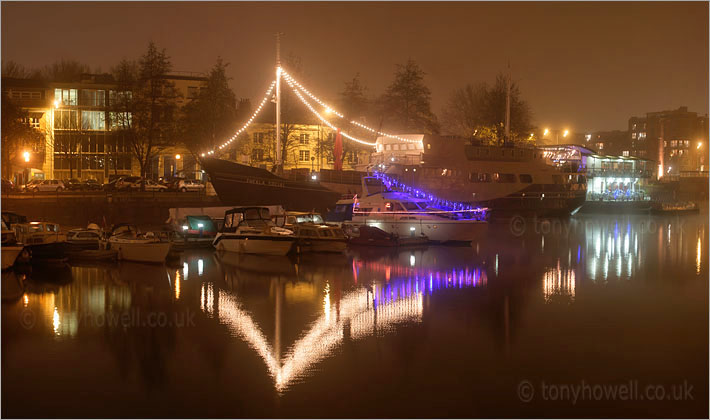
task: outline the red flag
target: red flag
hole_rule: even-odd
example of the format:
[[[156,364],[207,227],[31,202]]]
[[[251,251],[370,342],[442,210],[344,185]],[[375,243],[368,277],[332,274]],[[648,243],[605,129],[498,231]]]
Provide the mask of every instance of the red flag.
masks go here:
[[[337,132],[335,141],[333,155],[334,153],[334,170],[342,170],[342,162],[341,158],[342,152],[342,139],[340,129],[338,129]]]

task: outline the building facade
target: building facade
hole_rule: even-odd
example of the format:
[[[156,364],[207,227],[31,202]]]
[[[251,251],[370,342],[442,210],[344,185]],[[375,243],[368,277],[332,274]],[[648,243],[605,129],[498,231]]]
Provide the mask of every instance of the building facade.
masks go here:
[[[600,154],[607,155],[625,156],[626,157],[631,156],[631,144],[629,138],[629,133],[625,131],[615,130],[613,131],[604,131],[591,133],[585,136],[585,146],[595,150]]]
[[[693,171],[707,171],[708,141],[708,115],[699,115],[695,112],[689,112],[687,107],[681,107],[675,110],[648,113],[643,117],[630,117],[628,125],[631,147],[631,155],[656,161],[657,167],[657,176],[661,177],[668,174],[676,175],[680,172]]]
[[[3,100],[8,99],[14,101],[28,113],[28,124],[41,132],[45,139],[44,143],[31,144],[26,147],[30,155],[29,162],[19,162],[13,170],[16,183],[24,183],[33,178],[44,179],[95,179],[102,183],[117,175],[140,175],[140,165],[131,152],[130,145],[120,134],[116,116],[110,110],[110,103],[116,94],[116,85],[110,74],[84,74],[76,82],[47,82],[36,80],[3,78]],[[181,175],[190,178],[202,176],[198,163],[181,144],[176,141],[154,156],[148,170],[148,176],[154,179]],[[176,100],[179,108],[196,97],[206,84],[207,78],[192,74],[176,74],[167,76],[179,93]]]

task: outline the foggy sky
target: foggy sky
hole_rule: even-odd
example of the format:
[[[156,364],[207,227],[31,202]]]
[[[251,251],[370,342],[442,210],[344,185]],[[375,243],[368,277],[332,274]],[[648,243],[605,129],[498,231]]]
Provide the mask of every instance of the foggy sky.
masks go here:
[[[396,64],[412,58],[427,72],[426,81],[432,91],[433,109],[439,115],[452,90],[469,82],[495,81],[495,75],[510,63],[513,78],[532,107],[535,124],[541,127],[568,128],[576,132],[626,128],[628,117],[685,105],[702,114],[708,113],[708,2],[680,3],[299,3],[57,3],[2,2],[2,60],[12,59],[31,68],[41,66],[62,58],[72,58],[107,71],[122,58],[135,58],[144,52],[150,39],[168,50],[175,70],[206,72],[220,56],[230,63],[231,85],[238,97],[248,97],[255,105],[274,76],[275,31],[283,32],[282,55],[291,53],[301,57],[306,75],[305,84],[317,95],[327,99],[335,99],[343,84],[359,71],[371,97],[380,94],[392,79]]]

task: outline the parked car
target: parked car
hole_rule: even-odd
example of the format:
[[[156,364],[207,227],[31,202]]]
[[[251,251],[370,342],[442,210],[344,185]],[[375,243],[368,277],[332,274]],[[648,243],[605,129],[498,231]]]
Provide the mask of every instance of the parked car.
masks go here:
[[[118,184],[122,179],[126,177],[125,175],[121,176],[116,176],[118,177],[110,176],[109,178],[109,182],[103,185],[102,187],[104,191],[117,191],[118,189]]]
[[[87,191],[94,191],[101,190],[102,188],[102,184],[101,184],[95,179],[87,179],[87,180],[83,182],[83,189]]]
[[[163,192],[168,190],[168,187],[162,184],[152,180],[148,179],[146,180],[145,181],[145,191]],[[140,181],[135,184],[135,189],[140,191],[141,185]]]
[[[118,191],[129,191],[133,189],[140,189],[140,183],[141,177],[135,176],[127,176],[129,177],[124,177],[118,180],[115,185]],[[137,188],[136,186],[137,183]]]
[[[175,190],[181,192],[196,191],[200,192],[205,190],[205,186],[202,182],[198,180],[188,179],[180,179],[175,185]]]
[[[65,190],[66,188],[62,180],[45,180],[33,185],[31,189],[34,192],[60,192]]]
[[[5,193],[13,192],[15,189],[14,183],[11,181],[3,178],[2,181],[2,192]]]
[[[23,192],[27,192],[34,191],[35,186],[39,185],[44,181],[40,179],[32,179],[22,186],[22,190]]]
[[[83,189],[83,185],[81,181],[80,180],[76,178],[71,178],[73,179],[68,179],[63,181],[65,186],[67,190],[72,191],[79,191]]]

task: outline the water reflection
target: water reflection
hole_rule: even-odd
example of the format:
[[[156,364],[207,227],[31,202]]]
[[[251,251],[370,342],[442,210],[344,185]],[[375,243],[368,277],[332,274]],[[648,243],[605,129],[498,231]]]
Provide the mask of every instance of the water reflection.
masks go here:
[[[146,416],[158,415],[174,403],[173,394],[187,401],[184,385],[193,382],[219,398],[217,416],[233,417],[232,394],[222,393],[224,385],[238,384],[255,395],[279,396],[279,405],[298,398],[305,400],[316,391],[329,392],[340,383],[364,384],[379,371],[403,374],[413,387],[429,387],[428,377],[444,383],[456,375],[442,372],[468,371],[458,379],[469,385],[477,378],[490,378],[515,363],[535,374],[543,374],[549,364],[536,362],[566,345],[581,355],[589,345],[615,341],[619,330],[606,329],[598,313],[615,313],[615,325],[645,322],[632,311],[610,310],[619,301],[650,317],[664,311],[656,298],[647,307],[637,304],[661,283],[707,285],[708,233],[707,220],[620,216],[571,219],[559,229],[540,232],[531,229],[519,238],[510,234],[508,226],[492,226],[488,237],[470,247],[435,247],[402,250],[364,249],[341,255],[304,255],[296,257],[264,257],[217,253],[207,250],[187,251],[175,266],[139,264],[79,265],[3,273],[2,342],[3,371],[12,383],[41,382],[46,375],[29,357],[40,349],[50,352],[58,376],[82,389],[98,390],[107,385],[93,374],[94,367],[115,382],[114,394],[131,403],[140,402],[134,390],[146,391],[159,402]],[[116,317],[128,314],[131,321],[143,321],[148,313],[180,314],[192,311],[195,316],[192,328],[172,324],[161,327],[115,322]],[[21,386],[3,392],[16,407],[31,405],[32,393]],[[666,298],[674,290],[662,289],[663,301],[677,302],[677,308],[697,308],[703,301],[684,301],[691,294]],[[673,324],[681,311],[663,319],[675,332],[694,329],[692,313],[679,325]],[[590,338],[577,344],[555,338],[556,331],[568,338],[572,333]],[[654,348],[647,337],[634,335],[638,348]],[[292,417],[300,411],[269,412],[275,417]],[[200,417],[200,408],[185,401],[193,410],[183,415]],[[594,359],[588,365],[605,366],[609,359]],[[85,415],[100,416],[101,404]],[[347,401],[348,395],[333,390],[336,398]],[[42,394],[43,398],[54,403],[59,397]],[[410,366],[422,374],[407,376]],[[442,395],[457,390],[445,386]],[[619,295],[620,283],[629,294]],[[592,332],[584,325],[600,325]],[[401,417],[418,414],[404,410]],[[515,392],[514,384],[502,391]],[[694,349],[695,341],[683,345]],[[267,397],[259,404],[272,404]]]
[[[343,278],[343,272],[335,273],[333,259],[347,262],[347,257],[328,257],[330,263],[310,255],[295,261],[287,257],[258,257],[235,254],[217,254],[223,269],[227,288],[215,292],[213,283],[204,283],[201,288],[201,308],[209,317],[216,313],[220,323],[228,326],[234,335],[245,341],[262,358],[278,391],[283,391],[294,381],[308,374],[314,365],[328,356],[346,338],[354,340],[389,331],[394,325],[404,322],[420,322],[423,310],[423,299],[442,289],[484,286],[487,281],[486,273],[476,266],[465,264],[445,270],[437,269],[436,262],[441,259],[438,253],[425,254],[420,251],[407,251],[373,259],[354,255],[346,266],[352,267],[351,278]],[[321,314],[313,321],[306,325],[294,343],[282,354],[280,342],[284,301],[298,302],[305,298],[321,302]],[[256,277],[270,282],[275,322],[274,335],[270,340],[245,304],[264,292],[248,286]]]

